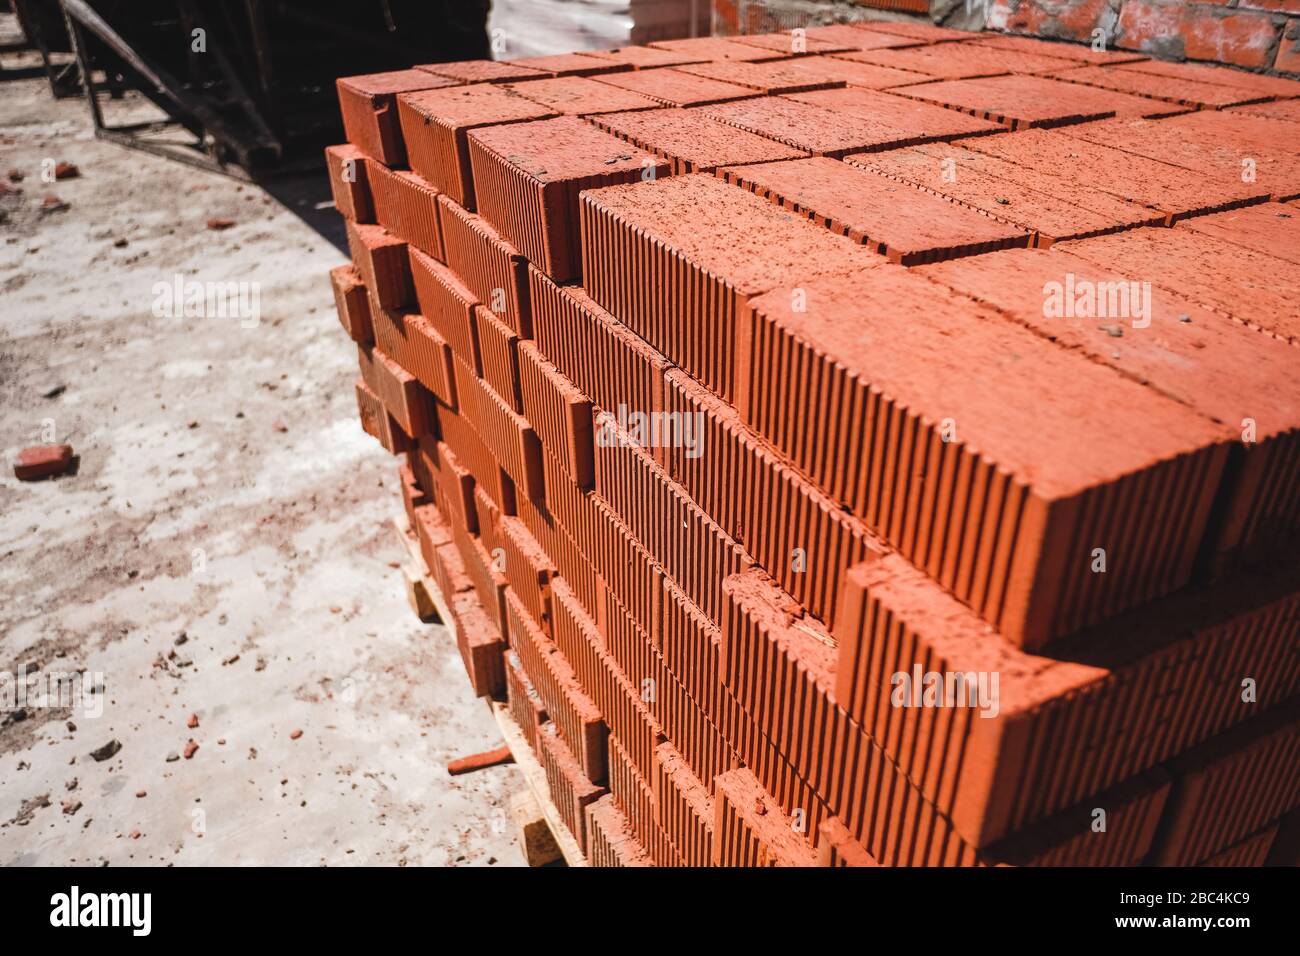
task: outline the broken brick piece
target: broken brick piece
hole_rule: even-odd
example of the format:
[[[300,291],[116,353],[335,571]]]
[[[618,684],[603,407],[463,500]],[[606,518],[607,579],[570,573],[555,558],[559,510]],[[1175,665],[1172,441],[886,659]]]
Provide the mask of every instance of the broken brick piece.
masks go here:
[[[73,460],[73,448],[67,444],[26,447],[20,451],[14,463],[14,474],[19,481],[34,481],[62,475],[71,468]]]

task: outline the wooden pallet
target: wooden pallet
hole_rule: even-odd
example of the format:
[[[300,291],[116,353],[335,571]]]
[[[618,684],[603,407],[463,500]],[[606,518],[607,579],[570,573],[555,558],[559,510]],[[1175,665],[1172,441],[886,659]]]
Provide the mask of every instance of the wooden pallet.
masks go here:
[[[487,702],[504,740],[525,780],[526,789],[516,793],[511,802],[511,814],[519,828],[521,843],[529,866],[543,866],[562,860],[569,866],[584,867],[589,865],[577,840],[565,824],[551,798],[546,773],[504,702],[488,700]],[[452,640],[456,640],[455,618],[428,569],[415,534],[405,513],[399,513],[392,521],[407,551],[408,559],[402,567],[408,597],[413,609],[423,622],[438,621],[446,627]]]

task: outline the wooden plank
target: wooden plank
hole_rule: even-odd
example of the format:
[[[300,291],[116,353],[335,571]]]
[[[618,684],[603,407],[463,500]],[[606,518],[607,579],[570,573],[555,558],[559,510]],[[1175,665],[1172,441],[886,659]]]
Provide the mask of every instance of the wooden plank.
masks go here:
[[[505,739],[558,844],[568,866],[584,867],[588,864],[576,839],[564,823],[550,797],[545,770],[537,759],[522,732],[509,713],[508,705],[502,702],[490,701],[490,706]]]
[[[505,741],[560,849],[561,854],[568,866],[585,867],[589,865],[576,838],[568,829],[551,799],[545,770],[541,765],[518,725],[511,717],[507,703],[488,700],[489,705]],[[439,618],[455,641],[456,633],[454,620],[449,607],[428,570],[415,535],[405,512],[399,512],[393,519],[394,526],[407,549],[410,568],[420,577]]]

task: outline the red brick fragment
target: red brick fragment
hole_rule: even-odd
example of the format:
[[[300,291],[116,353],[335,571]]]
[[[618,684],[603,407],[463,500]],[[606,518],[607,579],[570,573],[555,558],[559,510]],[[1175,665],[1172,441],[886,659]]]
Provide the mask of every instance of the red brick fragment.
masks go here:
[[[74,457],[71,445],[65,444],[33,446],[22,449],[18,454],[14,464],[14,474],[19,481],[35,481],[58,476],[67,472],[72,466]]]

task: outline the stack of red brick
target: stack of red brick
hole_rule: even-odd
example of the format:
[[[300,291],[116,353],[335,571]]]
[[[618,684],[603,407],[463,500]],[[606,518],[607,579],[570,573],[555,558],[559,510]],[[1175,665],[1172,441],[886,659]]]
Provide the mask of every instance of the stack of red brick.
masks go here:
[[[364,428],[400,457],[406,507],[454,623],[476,693],[505,699],[548,772],[554,803],[596,865],[1248,864],[1295,857],[1300,782],[1300,340],[1300,83],[1033,41],[977,37],[910,24],[871,24],[729,40],[711,38],[505,63],[440,64],[338,82],[349,143],[327,154],[354,261],[333,273],[341,321],[359,348],[358,401]]]

